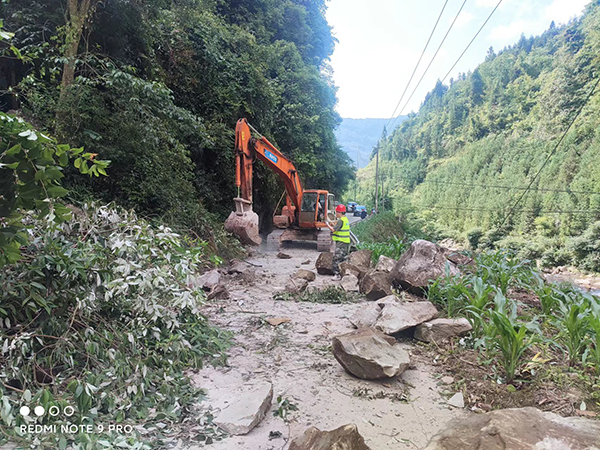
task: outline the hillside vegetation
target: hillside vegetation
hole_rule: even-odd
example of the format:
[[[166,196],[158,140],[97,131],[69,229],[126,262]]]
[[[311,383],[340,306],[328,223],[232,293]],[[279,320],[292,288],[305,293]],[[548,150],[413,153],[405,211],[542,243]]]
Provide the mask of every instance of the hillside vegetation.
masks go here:
[[[68,175],[66,181],[75,200],[94,198],[118,202],[151,218],[162,218],[179,227],[192,228],[201,236],[207,236],[213,214],[219,223],[233,207],[233,131],[237,120],[243,117],[293,159],[306,184],[340,193],[352,174],[349,160],[336,143],[333,130],[341,120],[333,108],[337,100],[327,64],[335,43],[324,15],[324,0],[247,1],[101,1],[26,0],[0,3],[0,13],[5,31],[15,33],[11,43],[23,58],[19,59],[5,46],[0,71],[0,84],[3,88],[0,105],[3,110],[18,110],[43,131],[50,132],[60,140],[112,161],[110,176],[90,179]],[[255,208],[268,219],[282,190],[275,176],[259,164],[255,185]]]
[[[443,234],[466,238],[468,234],[473,242],[492,243],[504,238],[499,245],[520,249],[525,256],[544,259],[547,264],[562,264],[574,261],[585,269],[600,270],[599,225],[594,223],[600,218],[600,89],[596,90],[585,104],[600,74],[600,2],[592,1],[581,19],[559,27],[553,24],[540,36],[520,39],[516,44],[496,53],[491,47],[484,62],[471,73],[461,75],[447,85],[440,83],[426,96],[422,107],[381,143],[380,164],[386,198],[396,211],[404,213],[414,208],[431,225],[435,223]],[[373,159],[368,167],[359,172],[359,201],[373,204],[375,163]],[[536,179],[536,175],[582,106],[582,112]],[[523,192],[527,193],[503,226],[499,228],[517,199]],[[530,190],[524,190],[535,179]]]

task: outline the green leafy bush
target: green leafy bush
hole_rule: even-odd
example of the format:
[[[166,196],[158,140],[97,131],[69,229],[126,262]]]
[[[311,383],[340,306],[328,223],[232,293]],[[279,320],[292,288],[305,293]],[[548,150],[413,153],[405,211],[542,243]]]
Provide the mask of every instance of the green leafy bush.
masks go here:
[[[597,272],[600,272],[600,220],[591,224],[582,235],[574,238],[568,243],[569,250],[573,252],[575,260],[578,266],[585,270]]]
[[[39,218],[45,218],[50,222],[62,222],[70,217],[70,210],[59,200],[69,192],[61,186],[61,180],[64,176],[63,172],[69,163],[70,159],[74,158],[74,164],[80,173],[98,177],[106,174],[105,170],[110,161],[95,160],[95,154],[83,152],[83,148],[72,148],[67,145],[59,145],[51,138],[33,129],[33,127],[18,117],[0,112],[0,267],[8,263],[15,262],[20,259],[20,246],[27,242],[22,221],[22,211],[36,211]]]
[[[472,250],[477,250],[479,243],[480,240],[483,235],[483,230],[480,228],[473,228],[467,232],[467,239],[469,243]]]
[[[199,395],[182,373],[187,369],[201,366],[205,360],[223,364],[230,335],[210,326],[199,310],[205,295],[193,282],[193,273],[216,262],[207,243],[186,239],[165,227],[153,227],[133,213],[111,206],[84,206],[83,210],[75,209],[74,218],[54,226],[32,215],[26,219],[31,225],[29,244],[23,251],[23,261],[3,268],[0,272],[0,284],[3,288],[3,299],[0,310],[0,378],[5,381],[0,390],[3,413],[0,420],[14,439],[13,427],[26,423],[26,419],[16,413],[22,400],[12,392],[30,392],[47,407],[67,403],[78,407],[72,422],[92,424],[106,422],[136,423],[142,419],[149,426],[157,422],[174,424],[186,417]],[[58,448],[58,435],[44,435],[44,446]],[[67,433],[67,442],[84,443],[90,436]]]
[[[372,260],[375,264],[382,255],[398,260],[407,249],[407,244],[397,237],[393,236],[384,242],[364,243],[360,243],[358,246],[359,251],[363,249],[372,251]]]

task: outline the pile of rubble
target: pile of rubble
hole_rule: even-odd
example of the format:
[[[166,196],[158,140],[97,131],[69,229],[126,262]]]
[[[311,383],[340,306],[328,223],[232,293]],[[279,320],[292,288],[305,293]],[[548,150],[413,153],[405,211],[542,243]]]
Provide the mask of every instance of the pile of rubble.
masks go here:
[[[424,240],[416,240],[398,261],[381,255],[376,264],[372,264],[372,252],[363,250],[352,253],[340,267],[342,277],[338,285],[348,292],[360,292],[369,300],[348,319],[357,330],[332,338],[333,356],[347,372],[360,379],[377,380],[400,376],[411,364],[409,353],[397,338],[409,336],[424,342],[436,343],[468,333],[472,329],[468,320],[464,318],[451,319],[439,318],[437,308],[423,297],[430,282],[446,274],[455,275],[461,273],[462,266],[474,264],[470,258]],[[564,418],[532,408],[522,408],[497,411],[467,417],[452,422],[430,441],[427,450],[492,449],[500,448],[539,449],[579,449],[600,447],[600,425],[585,419]],[[273,386],[269,383],[259,384],[241,395],[215,418],[214,423],[232,435],[247,434],[260,422],[271,407],[273,399]],[[370,450],[354,424],[348,424],[331,431],[321,431],[313,426],[291,441],[289,450],[323,450],[327,449]],[[253,269],[238,261],[225,273],[213,270],[193,281],[208,291],[209,298],[228,298],[222,277],[236,277],[253,284],[255,276]],[[304,291],[318,277],[314,271],[299,268],[286,284],[286,291],[296,293]],[[315,267],[319,275],[332,275],[333,254],[325,252],[320,254]],[[447,404],[462,408],[464,404],[462,398],[449,400]]]

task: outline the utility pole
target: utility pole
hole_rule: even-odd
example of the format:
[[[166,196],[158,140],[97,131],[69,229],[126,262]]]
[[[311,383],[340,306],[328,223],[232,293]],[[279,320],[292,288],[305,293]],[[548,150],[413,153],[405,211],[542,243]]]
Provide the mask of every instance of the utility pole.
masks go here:
[[[375,210],[377,213],[378,209],[379,187],[379,169],[378,165],[379,159],[379,146],[377,147],[376,156],[376,166],[375,187],[376,191],[375,196]]]
[[[359,180],[355,179],[355,191],[354,202],[357,202],[358,204],[357,197],[357,189],[358,181]],[[359,167],[359,152],[357,149],[356,162],[356,170],[358,173]]]
[[[382,211],[385,211],[385,200],[384,183],[384,179],[382,176],[381,185],[382,205]]]

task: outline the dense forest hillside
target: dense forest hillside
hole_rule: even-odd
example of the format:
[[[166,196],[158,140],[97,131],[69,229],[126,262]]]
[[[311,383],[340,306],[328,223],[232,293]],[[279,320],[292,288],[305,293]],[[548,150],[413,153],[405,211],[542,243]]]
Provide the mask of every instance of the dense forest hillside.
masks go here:
[[[336,138],[339,144],[353,161],[356,167],[361,168],[365,167],[369,162],[373,148],[381,137],[383,129],[390,120],[388,119],[375,119],[371,118],[359,119],[344,118],[335,132]],[[392,126],[398,126],[407,116],[400,116],[393,121]]]
[[[493,241],[505,236],[535,236],[537,240],[512,238],[503,244],[529,248],[529,256],[546,258],[549,264],[570,262],[570,258],[588,259],[584,267],[599,270],[598,226],[593,225],[600,216],[600,89],[593,90],[600,73],[600,1],[591,2],[582,18],[559,27],[552,23],[546,32],[536,37],[522,37],[516,44],[496,53],[491,47],[484,62],[471,73],[461,75],[447,85],[439,82],[426,97],[418,113],[402,123],[381,145],[380,167],[385,191],[398,212],[413,206],[429,225],[435,224],[448,234],[477,236],[487,232],[486,238]],[[374,160],[358,174],[362,202],[371,201],[374,194]],[[509,212],[521,194],[525,194],[510,216]],[[581,235],[586,242],[573,242],[571,238]],[[571,254],[564,250],[564,244],[571,247]],[[581,113],[568,129],[581,107]],[[568,128],[564,141],[559,141]]]
[[[81,147],[105,160],[112,161],[108,176],[88,179],[71,173],[65,180],[74,200],[98,198],[131,207],[148,217],[166,219],[169,223],[205,233],[206,219],[215,213],[219,222],[233,208],[233,130],[237,119],[243,117],[293,159],[307,185],[341,192],[352,175],[350,160],[336,143],[333,131],[341,119],[334,109],[336,99],[327,64],[335,43],[324,16],[325,0],[168,1],[24,0],[0,3],[4,31],[14,33],[11,51],[5,44],[0,68],[1,110],[16,110],[41,130],[50,133],[61,142]],[[283,189],[271,172],[260,166],[255,181],[255,209],[267,219]]]

